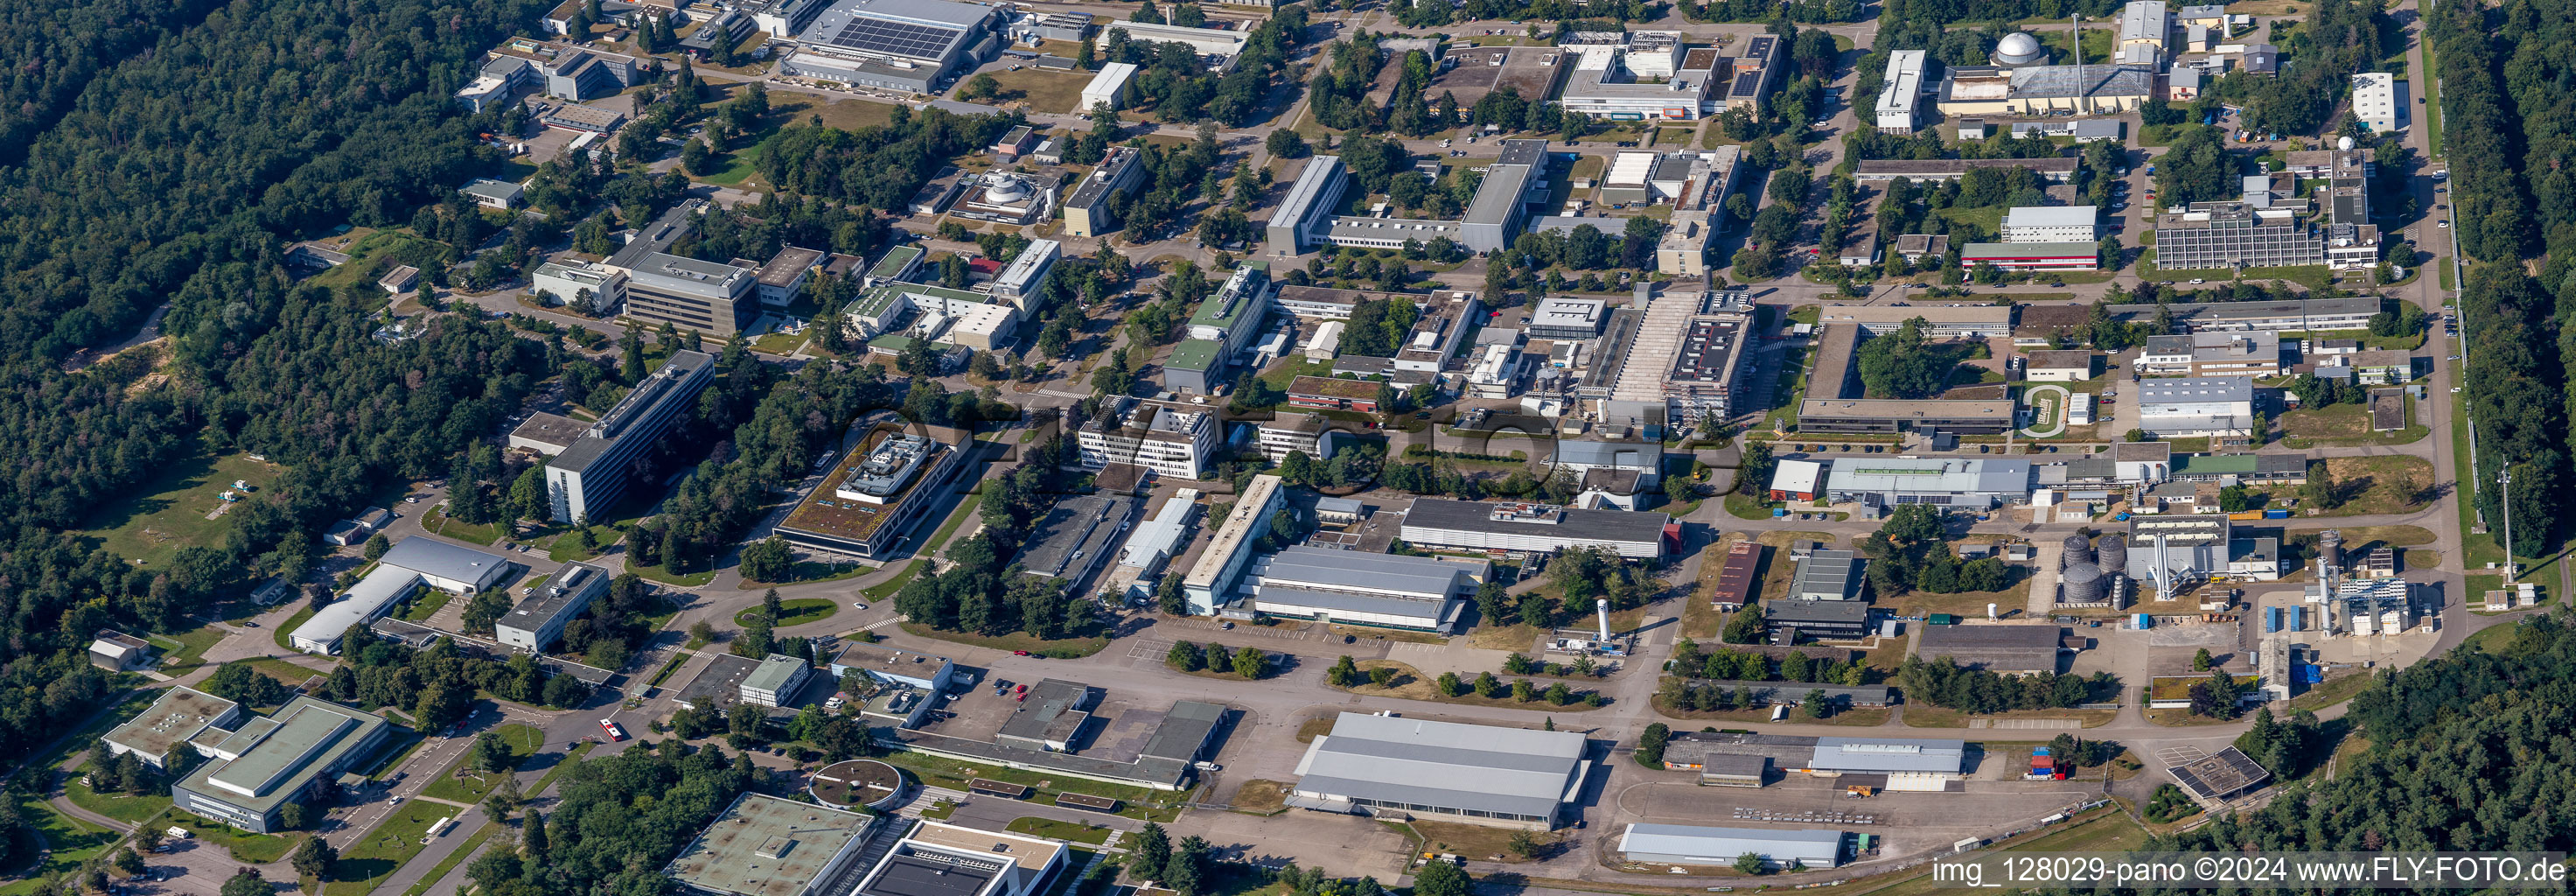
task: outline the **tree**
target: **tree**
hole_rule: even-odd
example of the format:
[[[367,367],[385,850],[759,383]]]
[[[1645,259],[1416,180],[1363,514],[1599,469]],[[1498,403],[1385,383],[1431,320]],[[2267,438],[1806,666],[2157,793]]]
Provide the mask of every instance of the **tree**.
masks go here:
[[[1443,861],[1434,861],[1425,865],[1417,875],[1412,892],[1414,896],[1469,896],[1472,886],[1472,879],[1465,871],[1454,863]]]
[[[791,550],[781,537],[773,535],[743,548],[740,555],[740,571],[745,579],[757,582],[775,582],[784,580],[792,567]]]
[[[496,733],[486,731],[478,736],[472,748],[472,754],[476,766],[486,771],[496,773],[506,772],[516,765],[516,761],[508,744]]]
[[[306,837],[293,852],[291,865],[301,875],[319,881],[328,881],[331,868],[338,858],[337,850],[321,836]]]
[[[1369,682],[1373,685],[1382,688],[1391,686],[1397,675],[1396,670],[1391,667],[1378,667],[1368,671]]]
[[[1637,761],[1645,766],[1660,768],[1663,763],[1663,755],[1670,736],[1669,728],[1665,724],[1658,722],[1647,726],[1640,738],[1635,754]]]
[[[2193,657],[2192,666],[2194,672],[2209,672],[2213,667],[2213,657],[2210,651],[2205,647],[2199,649]]]
[[[1232,668],[1235,673],[1250,679],[1260,679],[1265,671],[1266,657],[1258,647],[1246,646],[1236,652],[1232,661]]]
[[[1761,875],[1767,870],[1767,863],[1761,854],[1753,852],[1747,852],[1737,857],[1733,864],[1734,869],[1741,873],[1748,875]]]
[[[390,542],[383,532],[377,532],[366,541],[362,548],[362,554],[365,559],[372,562],[381,558],[390,548]]]
[[[1170,841],[1167,833],[1158,823],[1148,822],[1128,845],[1128,872],[1134,879],[1142,881],[1160,880],[1171,855]]]
[[[1265,149],[1273,157],[1284,159],[1300,158],[1310,153],[1310,148],[1300,133],[1287,128],[1280,128],[1272,131],[1265,141]]]
[[[1326,673],[1328,684],[1334,687],[1345,688],[1355,686],[1362,676],[1351,656],[1343,654],[1333,666],[1329,667]]]
[[[252,868],[246,866],[238,869],[234,875],[226,880],[219,890],[219,896],[274,896],[274,887]]]
[[[2232,513],[2245,511],[2252,506],[2251,492],[2241,484],[2232,484],[2221,488],[2219,495],[2219,507],[2223,512]]]
[[[690,174],[702,177],[713,172],[713,153],[703,139],[690,139],[684,145],[680,159],[680,166]],[[989,75],[980,75],[977,77],[989,79]]]
[[[1179,616],[1189,615],[1190,611],[1183,588],[1182,577],[1166,573],[1156,585],[1156,598],[1158,610],[1168,615]]]
[[[1208,658],[1198,645],[1189,641],[1177,641],[1168,652],[1166,660],[1166,664],[1183,671],[1199,671],[1207,666]]]
[[[1801,714],[1807,719],[1823,719],[1829,714],[1830,704],[1824,692],[1820,689],[1810,689],[1802,701],[1801,706]]]

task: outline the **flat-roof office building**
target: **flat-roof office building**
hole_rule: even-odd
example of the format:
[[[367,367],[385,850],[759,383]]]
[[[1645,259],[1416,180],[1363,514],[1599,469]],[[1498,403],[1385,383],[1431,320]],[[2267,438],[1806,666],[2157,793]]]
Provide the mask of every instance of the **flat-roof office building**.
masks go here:
[[[604,520],[626,493],[634,462],[690,408],[712,378],[714,358],[703,352],[678,350],[571,446],[548,461],[545,474],[555,521]]]
[[[1293,807],[1406,820],[1421,818],[1547,831],[1564,819],[1564,806],[1581,795],[1589,768],[1586,739],[1582,734],[1463,724],[1393,716],[1343,712],[1337,717],[1331,733],[1314,739],[1296,767],[1298,778],[1286,803]]]
[[[862,862],[874,816],[757,793],[743,793],[665,866],[664,874],[688,892],[708,896],[846,896],[857,881],[846,879],[869,870]]]
[[[798,38],[803,47],[781,62],[779,74],[876,88],[928,93],[942,89],[950,79],[992,58],[1001,48],[1001,8],[939,0],[842,0],[818,17]]]
[[[775,528],[778,535],[791,544],[819,551],[861,557],[881,557],[901,545],[907,532],[935,506],[971,451],[958,446],[974,444],[960,433],[947,443],[926,434],[904,432],[897,424],[879,424],[827,479],[824,487],[818,486]]]
[[[495,639],[501,644],[531,653],[543,652],[559,638],[566,624],[608,591],[611,577],[603,568],[577,562],[565,564],[510,611],[495,622]]]
[[[272,716],[252,718],[220,740],[202,734],[192,742],[213,759],[171,786],[173,806],[253,832],[270,833],[279,830],[279,813],[286,804],[303,799],[315,781],[329,779],[371,755],[392,728],[382,717],[298,695]]]
[[[1302,254],[1313,239],[1318,224],[1333,217],[1347,185],[1341,160],[1337,156],[1319,155],[1310,159],[1271,217],[1265,229],[1265,248],[1272,256],[1293,256]]]
[[[977,829],[935,821],[922,821],[909,835],[894,844],[853,889],[834,892],[854,896],[1028,896],[1045,891],[1059,871],[1069,872],[1070,847],[1060,841]]]
[[[757,272],[747,268],[662,253],[649,254],[627,272],[626,306],[628,315],[644,320],[671,323],[676,327],[718,337],[733,337],[750,324],[759,311]]]
[[[1471,251],[1482,253],[1498,251],[1510,244],[1517,234],[1526,214],[1525,199],[1533,187],[1544,183],[1548,165],[1547,142],[1543,140],[1503,140],[1499,157],[1488,169],[1464,215],[1458,241]]]
[[[103,739],[114,755],[134,754],[145,763],[156,768],[166,768],[173,751],[189,748],[190,741],[209,729],[232,730],[244,714],[238,703],[182,686],[174,686],[164,691],[147,710],[112,730]]]
[[[1234,600],[1236,587],[1263,536],[1268,533],[1273,512],[1285,504],[1283,481],[1275,475],[1256,475],[1235,502],[1232,511],[1219,525],[1199,559],[1183,579],[1184,594],[1193,615],[1210,615]]]

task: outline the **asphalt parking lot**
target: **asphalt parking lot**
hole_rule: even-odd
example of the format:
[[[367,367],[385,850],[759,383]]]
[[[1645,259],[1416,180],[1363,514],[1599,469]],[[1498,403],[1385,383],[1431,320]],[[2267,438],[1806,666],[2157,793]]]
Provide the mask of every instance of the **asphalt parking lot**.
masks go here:
[[[223,884],[243,866],[223,849],[198,840],[174,841],[165,847],[165,852],[146,856],[147,873],[142,877],[159,875],[161,880],[131,879],[127,882],[133,892],[148,894],[201,894],[205,896],[217,896]]]

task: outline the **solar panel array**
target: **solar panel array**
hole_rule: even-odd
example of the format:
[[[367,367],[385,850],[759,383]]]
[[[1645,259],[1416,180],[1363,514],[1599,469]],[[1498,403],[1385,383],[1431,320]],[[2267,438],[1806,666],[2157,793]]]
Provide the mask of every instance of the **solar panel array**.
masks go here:
[[[944,51],[962,32],[958,29],[859,17],[854,17],[840,32],[827,41],[832,45],[856,50],[925,59],[939,59]]]

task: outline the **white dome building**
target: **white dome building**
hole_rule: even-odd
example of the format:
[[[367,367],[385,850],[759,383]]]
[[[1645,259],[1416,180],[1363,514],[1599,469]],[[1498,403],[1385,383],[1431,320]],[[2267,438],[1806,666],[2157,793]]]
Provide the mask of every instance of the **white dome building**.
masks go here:
[[[2047,58],[2047,52],[2037,39],[2028,33],[2015,31],[2001,39],[1991,57],[1992,65],[2004,67],[2017,67],[2044,63]]]

